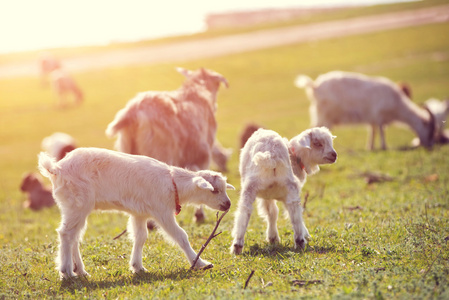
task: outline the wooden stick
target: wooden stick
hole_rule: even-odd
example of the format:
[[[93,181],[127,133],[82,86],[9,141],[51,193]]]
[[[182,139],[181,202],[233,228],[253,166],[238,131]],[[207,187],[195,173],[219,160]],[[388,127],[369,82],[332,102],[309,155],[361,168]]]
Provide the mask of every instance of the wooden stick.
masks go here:
[[[127,232],[126,228],[124,231],[112,239],[115,240],[119,238]]]
[[[248,285],[250,280],[254,274],[255,272],[256,271],[252,270],[245,283],[244,288],[245,289],[246,289]]]
[[[218,232],[220,233],[216,234],[215,233],[220,223],[223,218],[228,212],[230,210],[226,210],[218,219],[218,215],[219,213],[216,214],[217,220],[215,227],[207,240],[202,246],[196,257],[193,262],[191,268],[190,266],[190,270],[193,270],[195,266],[195,265],[200,257],[200,256],[207,246],[211,240],[223,232]],[[208,269],[208,267],[203,268],[206,269]]]

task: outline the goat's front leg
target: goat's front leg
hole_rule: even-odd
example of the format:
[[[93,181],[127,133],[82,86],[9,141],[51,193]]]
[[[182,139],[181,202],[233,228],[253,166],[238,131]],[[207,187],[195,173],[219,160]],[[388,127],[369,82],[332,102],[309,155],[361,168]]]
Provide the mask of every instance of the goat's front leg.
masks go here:
[[[189,242],[187,233],[177,224],[175,217],[172,215],[170,216],[159,216],[158,221],[159,226],[178,244],[185,254],[191,266],[197,255],[195,251],[192,248]],[[203,268],[212,264],[205,260],[199,258],[195,265],[195,269],[199,269]]]
[[[196,210],[194,215],[194,219],[195,223],[200,224],[204,223],[206,218],[205,215],[203,207],[203,205],[200,205]]]
[[[307,243],[306,239],[310,238],[309,232],[304,224],[302,215],[303,213],[303,209],[300,203],[299,191],[295,188],[290,191],[286,201],[285,206],[288,212],[293,228],[294,234],[295,248],[300,248],[304,249]]]
[[[241,254],[243,249],[244,242],[244,238],[251,215],[252,214],[253,206],[256,196],[256,191],[253,187],[253,184],[249,183],[249,184],[244,185],[242,190],[241,195],[235,215],[234,227],[232,232],[233,240],[231,247],[230,252],[234,254]]]
[[[381,142],[381,148],[382,150],[386,150],[387,148],[385,138],[384,127],[383,125],[379,125],[380,138]]]
[[[375,138],[377,129],[377,125],[373,124],[371,124],[369,130],[368,144],[367,145],[368,150],[374,150],[375,146]]]
[[[130,263],[130,267],[133,272],[136,273],[143,271],[145,272],[146,270],[143,266],[142,261],[142,257],[143,247],[147,238],[148,233],[147,228],[147,217],[142,217],[130,216],[128,224],[128,230],[134,242],[132,252]]]

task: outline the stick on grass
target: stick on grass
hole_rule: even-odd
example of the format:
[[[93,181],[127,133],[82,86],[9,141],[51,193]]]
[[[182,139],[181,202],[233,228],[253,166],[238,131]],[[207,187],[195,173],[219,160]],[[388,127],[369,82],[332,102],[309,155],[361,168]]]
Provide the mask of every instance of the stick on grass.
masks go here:
[[[215,227],[207,240],[202,246],[196,257],[193,262],[191,268],[190,266],[190,270],[193,270],[200,256],[207,246],[211,240],[223,232],[218,232],[220,233],[216,234],[215,233],[220,223],[223,218],[227,213],[230,210],[226,210],[218,219],[218,215],[219,213],[216,214],[217,220]],[[207,269],[209,267],[206,267],[203,269]]]
[[[255,272],[256,271],[252,270],[245,283],[244,288],[245,289],[246,289],[248,285],[250,280],[254,274]]]

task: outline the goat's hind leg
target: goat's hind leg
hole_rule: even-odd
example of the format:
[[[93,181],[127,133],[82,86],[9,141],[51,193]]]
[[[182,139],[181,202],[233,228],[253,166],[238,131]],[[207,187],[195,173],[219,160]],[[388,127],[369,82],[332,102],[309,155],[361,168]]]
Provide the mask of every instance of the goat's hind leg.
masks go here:
[[[83,225],[82,225],[81,229],[78,233],[78,234],[75,238],[75,242],[72,247],[72,251],[73,267],[74,273],[79,276],[89,276],[89,275],[85,270],[84,264],[82,260],[81,255],[79,248],[80,243],[86,227],[86,220],[85,220]]]
[[[87,215],[83,214],[70,212],[70,215],[63,213],[61,225],[57,230],[59,234],[60,242],[59,252],[57,260],[58,269],[62,278],[75,277],[74,268],[77,274],[85,274],[84,267],[79,251],[78,245],[81,232],[85,226]],[[75,249],[76,253],[74,254]]]
[[[280,240],[277,228],[277,222],[279,210],[276,204],[276,200],[272,200],[258,199],[258,206],[259,214],[264,217],[267,223],[267,241],[271,244],[279,243]]]
[[[302,215],[303,213],[303,209],[300,202],[299,191],[294,187],[290,192],[287,198],[285,205],[287,210],[293,227],[295,244],[295,248],[300,248],[304,249],[307,243],[307,239],[310,238],[309,232],[304,224]]]
[[[252,213],[253,207],[253,203],[256,197],[256,192],[250,183],[243,187],[237,210],[235,214],[234,227],[232,233],[234,239],[231,246],[230,252],[234,254],[241,254],[243,249],[244,242],[244,238],[250,218]]]

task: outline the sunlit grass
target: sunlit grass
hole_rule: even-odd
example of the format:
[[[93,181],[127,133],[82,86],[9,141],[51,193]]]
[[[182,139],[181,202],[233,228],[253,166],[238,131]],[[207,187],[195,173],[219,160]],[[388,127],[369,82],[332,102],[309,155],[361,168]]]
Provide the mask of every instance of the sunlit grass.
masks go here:
[[[280,245],[270,247],[264,240],[265,226],[255,211],[250,222],[243,255],[235,257],[229,253],[233,215],[239,192],[229,192],[234,206],[219,226],[223,233],[211,241],[203,256],[216,266],[205,272],[191,272],[183,253],[156,232],[150,232],[144,252],[144,264],[149,274],[132,275],[127,266],[132,244],[126,237],[111,240],[126,227],[126,217],[120,214],[94,214],[89,217],[89,223],[81,249],[90,278],[60,282],[54,264],[58,243],[56,229],[61,218],[56,207],[35,213],[22,208],[23,197],[18,188],[23,173],[36,170],[36,158],[42,138],[56,131],[67,132],[76,138],[79,145],[112,148],[114,142],[105,137],[104,130],[115,114],[138,91],[175,89],[182,83],[182,76],[176,73],[172,64],[91,71],[74,75],[86,93],[86,100],[81,107],[57,109],[55,96],[47,89],[41,88],[39,78],[22,78],[0,81],[0,270],[0,298],[47,298],[52,297],[75,298],[266,298],[425,298],[448,297],[448,248],[446,239],[449,234],[449,172],[448,168],[449,146],[437,146],[431,151],[421,149],[402,151],[415,135],[406,128],[390,126],[387,130],[388,151],[365,151],[367,132],[363,126],[334,128],[335,147],[339,155],[337,163],[323,168],[320,173],[308,179],[303,191],[309,193],[304,220],[313,236],[305,252],[293,250],[293,234],[288,219],[280,218],[278,225],[282,241]],[[234,149],[227,176],[230,182],[239,189],[238,158],[238,134],[247,122],[256,122],[290,138],[309,127],[308,102],[303,91],[292,86],[296,74],[304,73],[313,77],[329,70],[338,69],[382,75],[411,84],[415,101],[420,103],[431,97],[443,98],[449,95],[449,40],[441,37],[449,35],[449,25],[445,23],[303,44],[186,63],[183,67],[194,69],[203,66],[216,70],[226,76],[231,87],[220,91],[217,117],[219,126],[218,137],[224,146]],[[207,211],[208,222],[198,227],[192,222],[193,208],[187,208],[176,218],[188,234],[193,248],[198,250],[212,231],[215,221],[215,211]],[[392,181],[368,185],[361,174],[368,171],[389,175]],[[252,269],[256,271],[246,290],[242,288]]]

